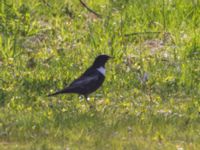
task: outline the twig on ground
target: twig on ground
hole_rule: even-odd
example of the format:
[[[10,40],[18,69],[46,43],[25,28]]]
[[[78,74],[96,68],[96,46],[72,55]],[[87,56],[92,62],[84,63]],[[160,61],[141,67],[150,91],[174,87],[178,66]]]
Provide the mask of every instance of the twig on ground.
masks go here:
[[[151,34],[160,34],[162,32],[135,32],[133,33],[125,34],[124,36],[128,37],[129,36],[138,35]]]
[[[102,16],[93,10],[88,7],[82,0],[79,0],[83,7],[85,7],[88,11],[92,13],[96,16],[100,18],[102,18]]]

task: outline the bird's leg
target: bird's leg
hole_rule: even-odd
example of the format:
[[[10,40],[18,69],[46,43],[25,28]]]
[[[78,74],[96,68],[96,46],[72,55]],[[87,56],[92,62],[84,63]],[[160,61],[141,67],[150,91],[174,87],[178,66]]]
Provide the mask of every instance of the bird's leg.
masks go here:
[[[89,98],[87,95],[84,95],[85,99],[87,104],[90,105]]]
[[[93,104],[92,106],[90,102],[89,103],[89,99],[88,95],[84,95],[86,102],[90,107],[91,108],[93,108]]]

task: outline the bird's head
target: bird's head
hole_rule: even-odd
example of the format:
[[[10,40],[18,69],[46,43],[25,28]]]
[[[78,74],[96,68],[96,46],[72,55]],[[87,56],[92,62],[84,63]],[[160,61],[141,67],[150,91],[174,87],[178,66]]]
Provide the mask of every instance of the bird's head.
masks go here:
[[[100,67],[104,67],[106,62],[111,58],[113,58],[111,56],[103,54],[104,55],[100,55],[96,57],[94,62],[93,65],[93,66],[97,68]]]

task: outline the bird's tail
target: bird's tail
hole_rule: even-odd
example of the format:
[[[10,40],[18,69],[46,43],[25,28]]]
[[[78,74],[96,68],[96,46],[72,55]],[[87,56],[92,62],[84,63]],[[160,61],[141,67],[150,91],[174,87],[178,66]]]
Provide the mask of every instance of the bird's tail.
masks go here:
[[[71,90],[69,89],[64,89],[59,91],[58,91],[54,93],[48,95],[48,97],[53,96],[60,94],[67,93],[71,93]]]
[[[48,97],[53,96],[60,94],[62,93],[59,91],[48,95],[47,94]]]

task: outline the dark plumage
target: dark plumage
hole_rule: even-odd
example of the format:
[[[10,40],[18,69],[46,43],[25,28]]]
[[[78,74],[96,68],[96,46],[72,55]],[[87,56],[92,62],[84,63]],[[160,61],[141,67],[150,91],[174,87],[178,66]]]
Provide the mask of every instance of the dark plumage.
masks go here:
[[[88,68],[79,78],[75,80],[67,87],[62,90],[61,90],[47,96],[54,96],[58,94],[70,93],[74,93],[82,95],[87,99],[88,95],[93,92],[97,90],[102,84],[105,78],[105,64],[111,57],[107,55],[101,55],[97,56],[94,62],[91,67]]]

